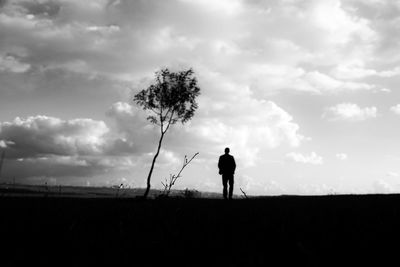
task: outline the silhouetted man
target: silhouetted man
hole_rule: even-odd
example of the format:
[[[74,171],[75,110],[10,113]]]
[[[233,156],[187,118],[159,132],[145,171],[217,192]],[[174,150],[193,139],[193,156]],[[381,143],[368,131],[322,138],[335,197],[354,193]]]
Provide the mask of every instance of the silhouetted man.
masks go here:
[[[230,150],[229,148],[225,148],[225,154],[220,156],[218,164],[219,172],[220,175],[222,175],[223,191],[223,195],[224,199],[227,199],[227,187],[229,181],[229,199],[232,199],[234,183],[234,173],[236,168],[236,164],[233,156],[229,154]]]

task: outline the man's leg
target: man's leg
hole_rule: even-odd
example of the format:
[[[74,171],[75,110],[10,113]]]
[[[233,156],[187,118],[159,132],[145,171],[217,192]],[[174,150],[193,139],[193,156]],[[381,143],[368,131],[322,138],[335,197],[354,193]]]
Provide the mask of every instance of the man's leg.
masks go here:
[[[229,199],[232,199],[234,186],[234,177],[232,174],[229,178]]]
[[[224,174],[222,175],[223,191],[223,195],[224,199],[227,199],[227,190],[228,180],[226,175]]]

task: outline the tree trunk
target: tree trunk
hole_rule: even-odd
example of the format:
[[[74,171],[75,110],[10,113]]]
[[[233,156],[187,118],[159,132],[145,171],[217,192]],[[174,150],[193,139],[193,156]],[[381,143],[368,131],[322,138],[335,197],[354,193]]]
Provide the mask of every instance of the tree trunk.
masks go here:
[[[162,142],[164,135],[164,133],[162,133],[159,141],[157,151],[153,158],[151,166],[147,179],[147,187],[143,197],[146,199],[149,193],[151,185],[150,180],[151,182],[151,176],[154,168],[155,162],[159,154]]]

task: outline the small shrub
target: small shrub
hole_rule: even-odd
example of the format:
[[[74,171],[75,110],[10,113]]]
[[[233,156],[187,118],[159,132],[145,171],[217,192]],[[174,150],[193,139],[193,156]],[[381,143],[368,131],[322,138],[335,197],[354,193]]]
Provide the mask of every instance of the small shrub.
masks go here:
[[[178,173],[179,174],[173,174],[175,175],[170,174],[170,179],[165,179],[165,182],[161,182],[164,188],[163,192],[162,193],[163,197],[168,197],[171,191],[172,187],[175,183],[180,176],[181,178],[181,174],[185,167],[190,164],[190,162],[200,153],[198,152],[192,156],[190,160],[189,161],[186,155],[185,155],[182,167]]]
[[[191,190],[187,188],[186,188],[183,193],[183,196],[186,198],[200,198],[201,196],[201,192],[200,192],[196,190]]]

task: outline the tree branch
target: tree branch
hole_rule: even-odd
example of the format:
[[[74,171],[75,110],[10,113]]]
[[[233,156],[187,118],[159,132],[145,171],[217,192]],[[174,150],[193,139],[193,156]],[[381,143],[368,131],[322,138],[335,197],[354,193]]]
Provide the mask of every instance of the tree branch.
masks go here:
[[[169,128],[171,124],[174,113],[174,111],[173,109],[169,119],[167,126],[164,132],[163,133],[165,134]]]
[[[163,194],[164,196],[168,196],[170,192],[172,187],[175,183],[180,176],[181,178],[181,174],[184,169],[199,153],[199,151],[192,156],[190,160],[188,160],[186,155],[185,154],[184,161],[182,167],[176,176],[174,173],[174,175],[170,174],[170,177],[169,182],[165,177],[165,183],[163,182],[161,182],[164,187],[164,191]]]

